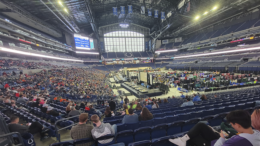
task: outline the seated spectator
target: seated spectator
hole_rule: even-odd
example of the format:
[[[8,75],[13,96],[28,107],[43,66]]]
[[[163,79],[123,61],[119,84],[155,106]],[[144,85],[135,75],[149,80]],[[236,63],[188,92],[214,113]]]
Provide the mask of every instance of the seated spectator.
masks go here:
[[[117,131],[117,125],[115,124],[111,126],[109,123],[102,123],[99,118],[98,115],[92,115],[91,117],[91,121],[97,126],[95,127],[91,130],[92,136],[95,139],[100,138],[98,137],[104,136],[109,134],[113,134],[116,135]],[[109,138],[111,139],[101,140],[97,141],[101,144],[111,143],[109,142],[113,141],[113,138]]]
[[[153,116],[150,112],[145,106],[142,110],[142,111],[139,116],[139,121],[145,121],[153,119]]]
[[[145,107],[149,110],[153,109],[152,108],[152,106],[147,103],[146,103]]]
[[[138,121],[138,115],[134,113],[134,110],[133,109],[129,109],[129,114],[124,116],[123,120],[122,121],[123,124],[127,123],[126,124],[138,123],[139,119]]]
[[[140,103],[137,103],[136,111],[137,110],[138,111],[142,110],[142,107]]]
[[[159,106],[155,100],[153,103],[152,109],[156,109],[160,107]]]
[[[123,105],[124,111],[121,112],[122,115],[128,115],[129,114],[129,110],[127,105],[125,104]]]
[[[192,101],[194,102],[201,101],[200,97],[197,95],[195,93]]]
[[[202,95],[201,98],[202,101],[207,100],[207,97],[204,95]]]
[[[72,105],[71,110],[68,115],[70,117],[78,115],[80,115],[80,112],[74,108],[76,107],[74,105],[73,107]]]
[[[110,107],[106,107],[105,114],[104,112],[106,118],[107,117],[111,117],[116,115],[114,114],[113,111],[110,110]]]
[[[80,105],[80,109],[85,109],[85,105],[87,105],[87,102],[85,103],[82,101]]]
[[[23,95],[20,95],[21,96],[17,99],[16,103],[17,101],[17,103],[26,104],[27,101],[23,98]]]
[[[91,110],[90,109],[86,103],[84,110],[85,109],[87,111]]]
[[[46,113],[55,117],[59,116],[59,114],[56,110],[52,109],[54,108],[49,106],[47,109],[47,112]]]
[[[18,132],[22,135],[26,133],[28,133],[35,134],[39,132],[41,136],[42,139],[45,135],[45,132],[47,132],[47,131],[43,131],[43,126],[38,122],[28,123],[25,125],[23,125],[19,124],[19,117],[15,116],[11,116],[10,120],[12,121],[8,124],[8,128],[10,132]]]
[[[259,129],[254,130],[252,129],[251,124],[258,127],[259,128],[259,124],[260,116],[259,109],[255,111],[254,112],[250,118],[250,116],[248,112],[242,110],[238,110],[230,112],[226,117],[227,120],[238,133],[237,135],[231,137],[230,139],[226,140],[226,138],[228,134],[222,131],[219,133],[215,131],[210,127],[205,124],[201,123],[196,124],[186,135],[181,138],[171,139],[169,139],[169,141],[179,146],[186,146],[186,142],[189,141],[190,144],[200,146],[204,146],[202,145],[209,146],[259,146],[260,144],[260,134]],[[256,125],[256,121],[258,121],[257,123]]]
[[[69,103],[66,108],[66,113],[68,114],[71,110],[71,108],[70,108],[72,105],[72,103]]]
[[[181,98],[185,98],[185,94],[184,96],[182,92]]]
[[[41,108],[41,112],[46,113],[48,108],[48,104],[43,104]]]
[[[73,126],[70,132],[71,138],[74,140],[86,138],[92,138],[91,130],[93,129],[93,126],[89,124],[86,124],[86,123],[88,120],[88,113],[81,113],[79,117],[79,123],[75,126]],[[91,146],[94,144],[90,142],[91,143],[79,144],[75,146]]]
[[[11,107],[14,108],[18,108],[13,100],[11,103]]]
[[[189,106],[193,106],[194,104],[191,100],[190,98],[186,98],[186,102],[185,102],[180,106],[182,107]]]
[[[168,100],[166,99],[164,99],[164,103],[168,103]]]
[[[158,98],[158,103],[162,103],[160,98]]]
[[[4,102],[6,105],[11,106],[11,99],[8,95],[4,100]]]

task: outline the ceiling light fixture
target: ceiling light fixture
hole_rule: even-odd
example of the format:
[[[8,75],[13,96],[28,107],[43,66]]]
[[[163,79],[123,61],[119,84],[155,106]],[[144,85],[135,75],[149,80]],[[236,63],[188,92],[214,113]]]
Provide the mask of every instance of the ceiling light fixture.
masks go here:
[[[99,55],[99,53],[97,52],[86,52],[76,51],[76,53],[83,54],[92,54]]]
[[[60,1],[57,2],[62,6],[63,6],[62,2]]]
[[[197,20],[201,17],[199,16],[197,16],[196,15],[195,20]]]
[[[174,52],[179,51],[176,49],[172,50],[165,50],[159,51],[155,51],[155,53],[161,53]]]
[[[62,58],[54,56],[50,56],[39,54],[27,52],[20,51],[7,48],[0,47],[0,51],[8,52],[13,53],[24,55],[37,57],[41,57],[45,58],[54,59],[68,61],[83,62],[85,61],[82,60],[78,60],[72,59]]]
[[[68,12],[68,11],[65,7],[64,10],[67,14]]]
[[[214,6],[212,10],[214,11],[215,10],[219,7],[215,6]]]
[[[176,59],[181,58],[185,58],[198,57],[202,56],[215,55],[227,53],[233,53],[238,52],[249,51],[256,50],[260,50],[260,47],[255,47],[251,48],[247,48],[234,50],[232,50],[227,51],[215,52],[202,54],[198,54],[192,55],[183,56],[173,57]]]
[[[205,11],[203,15],[207,15],[208,13],[208,11],[206,11],[206,13]]]

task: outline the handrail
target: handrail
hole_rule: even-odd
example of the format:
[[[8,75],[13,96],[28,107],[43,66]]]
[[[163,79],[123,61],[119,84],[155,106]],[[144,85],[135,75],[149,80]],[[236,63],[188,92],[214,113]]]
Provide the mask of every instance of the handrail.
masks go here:
[[[23,142],[23,140],[21,134],[18,132],[11,132],[13,133],[9,133],[2,135],[0,135],[0,139],[1,138],[13,135],[17,134],[18,136],[19,142],[22,143],[14,146],[25,146]]]

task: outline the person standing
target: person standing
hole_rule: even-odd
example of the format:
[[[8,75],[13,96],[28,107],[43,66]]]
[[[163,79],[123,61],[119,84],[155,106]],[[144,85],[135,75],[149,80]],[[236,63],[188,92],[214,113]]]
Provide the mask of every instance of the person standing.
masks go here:
[[[125,104],[127,105],[127,103],[129,102],[129,98],[128,100],[127,95],[124,100]]]
[[[115,111],[116,109],[116,105],[112,98],[111,99],[110,103],[109,101],[109,106],[111,111]]]

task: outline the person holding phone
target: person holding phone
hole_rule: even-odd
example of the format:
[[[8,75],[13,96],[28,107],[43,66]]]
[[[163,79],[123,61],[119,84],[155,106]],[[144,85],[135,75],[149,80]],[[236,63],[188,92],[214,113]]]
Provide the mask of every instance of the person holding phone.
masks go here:
[[[226,138],[228,134],[222,131],[219,133],[212,128],[203,123],[199,123],[194,126],[187,134],[180,138],[172,139],[168,140],[178,146],[186,146],[186,143],[188,140],[189,144],[200,146],[260,146],[260,134],[259,129],[253,130],[251,126],[251,119],[252,117],[252,126],[255,126],[255,128],[259,128],[259,124],[256,124],[256,122],[259,123],[260,118],[260,114],[259,109],[255,110],[251,117],[247,111],[242,110],[238,110],[230,112],[226,117],[227,120],[238,133],[234,136],[227,140]]]
[[[43,131],[44,127],[38,122],[28,123],[25,125],[23,125],[19,124],[19,117],[15,116],[10,117],[11,123],[8,124],[8,128],[10,132],[18,132],[22,135],[26,133],[28,133],[35,134],[39,132],[41,136],[41,138],[45,137],[45,133],[47,132],[49,132],[44,130],[44,133]]]

